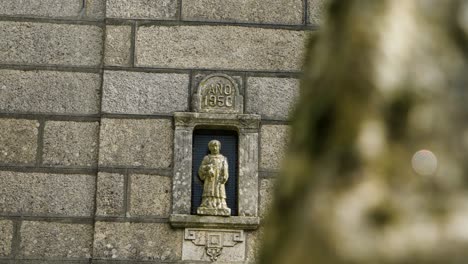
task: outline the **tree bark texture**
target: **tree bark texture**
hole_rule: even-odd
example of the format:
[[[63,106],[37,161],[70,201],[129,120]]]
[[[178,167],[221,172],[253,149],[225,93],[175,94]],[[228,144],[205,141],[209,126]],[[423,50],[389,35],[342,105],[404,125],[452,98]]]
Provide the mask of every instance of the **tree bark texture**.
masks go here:
[[[311,38],[308,44],[300,100],[292,117],[293,126],[289,150],[277,186],[275,200],[265,228],[259,263],[315,263],[319,264],[350,263],[465,263],[468,259],[468,112],[468,1],[394,0],[330,0],[326,22]]]

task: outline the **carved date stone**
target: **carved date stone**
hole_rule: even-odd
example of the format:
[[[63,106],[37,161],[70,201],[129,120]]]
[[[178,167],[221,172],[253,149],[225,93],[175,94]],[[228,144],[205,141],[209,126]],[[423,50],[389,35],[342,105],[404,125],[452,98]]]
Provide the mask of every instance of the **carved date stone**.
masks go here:
[[[207,144],[211,154],[205,156],[203,159],[199,169],[199,177],[204,182],[201,206],[197,208],[197,214],[201,215],[230,216],[231,210],[227,207],[225,185],[228,179],[228,162],[226,157],[220,154],[221,144],[218,140],[212,140]]]
[[[243,96],[240,94],[237,82],[229,76],[224,74],[212,74],[207,76],[200,82],[192,101],[193,107],[196,112],[219,113],[243,113]]]
[[[221,261],[219,262],[227,261],[231,262],[244,261],[245,257],[245,238],[243,230],[206,229],[201,229],[187,228],[185,230],[182,254],[182,260],[203,261]]]

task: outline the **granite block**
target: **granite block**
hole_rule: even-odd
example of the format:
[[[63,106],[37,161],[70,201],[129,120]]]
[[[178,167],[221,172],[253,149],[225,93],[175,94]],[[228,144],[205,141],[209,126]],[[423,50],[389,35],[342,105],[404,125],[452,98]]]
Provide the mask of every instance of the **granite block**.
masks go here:
[[[23,113],[65,114],[97,114],[99,109],[101,78],[99,74],[93,73],[50,71],[41,71],[37,70],[29,71],[0,69],[0,111],[4,112]]]
[[[139,167],[162,168],[167,168],[171,166],[173,157],[173,131],[171,121],[166,119],[144,119],[140,120],[124,119],[102,119],[101,124],[99,162],[100,166],[118,166]]]
[[[34,164],[36,160],[37,142],[39,122],[35,120],[13,119],[0,119],[0,164]]]
[[[0,171],[0,214],[26,215],[41,216],[49,215],[52,216],[93,216],[94,210],[95,176],[90,175],[72,174],[21,173],[23,172]]]
[[[124,194],[126,191],[124,188],[124,175],[116,173],[111,173],[99,172],[98,174],[97,189],[97,199],[96,203],[97,207],[96,215],[101,216],[124,216]]]
[[[263,118],[278,120],[287,120],[289,115],[292,111],[299,95],[299,79],[281,78],[257,77],[249,77],[247,81],[247,86],[248,94],[246,108],[247,113],[261,114]]]
[[[256,0],[226,0],[222,1],[216,0],[191,0],[189,1],[183,1],[182,12],[182,16],[184,20],[206,21],[221,21],[238,22],[261,23],[284,24],[301,24],[303,15],[303,0],[264,0],[260,1]]]
[[[99,129],[99,122],[77,122],[55,121],[49,121],[45,123],[44,138],[43,163],[48,165],[75,166],[86,166],[88,167],[97,165],[97,144]]]
[[[20,253],[22,257],[31,257],[43,258],[47,257],[66,258],[90,258],[92,250],[93,228],[92,224],[75,224],[32,221],[23,221],[20,228],[21,240]]]
[[[100,19],[100,20],[105,18],[106,8],[106,0],[85,0],[85,4],[86,3],[84,16],[88,18],[96,19]],[[83,0],[79,1],[83,2]]]
[[[136,174],[131,176],[130,180],[131,184],[130,197],[130,206],[128,216],[157,216],[168,217],[170,213],[171,203],[171,178],[162,176],[152,175],[144,175]]]
[[[261,169],[272,170],[279,170],[287,148],[287,143],[289,139],[289,133],[290,127],[286,125],[263,125],[261,129],[261,144],[260,158],[261,156],[260,167]]]
[[[106,71],[104,75],[103,98],[103,111],[107,113],[146,114],[170,114],[175,111],[188,111],[188,96],[189,76],[185,74],[159,73],[130,72],[120,71]]]
[[[79,16],[82,6],[82,0],[2,0],[0,7],[0,15],[15,16],[47,17],[50,18],[56,17],[57,18],[74,18]]]
[[[101,27],[93,25],[63,24],[2,21],[0,23],[0,48],[0,61],[4,64],[56,65],[82,66],[95,67],[100,65],[102,54],[103,31]]]
[[[167,20],[172,20],[176,18],[178,6],[177,0],[153,0],[149,1],[143,0],[107,0],[107,5],[106,16],[109,18],[136,19],[144,19]]]
[[[327,3],[331,0],[308,0],[308,23],[316,25],[319,25],[323,24],[324,16],[326,11],[326,7]]]
[[[129,260],[141,260],[176,261],[181,259],[182,235],[182,230],[174,230],[170,228],[169,224],[165,223],[128,223],[96,222],[95,230],[94,251],[94,258],[118,259]]]
[[[265,218],[270,210],[270,208],[272,204],[274,196],[274,188],[276,181],[275,179],[262,179],[260,182],[260,191],[259,189],[260,198],[259,213],[260,217]]]
[[[104,63],[109,66],[131,66],[131,33],[132,29],[130,25],[115,26],[111,25],[107,25],[106,28],[105,53]]]
[[[238,70],[298,71],[301,67],[302,57],[306,33],[302,31],[248,27],[226,26],[155,26],[141,26],[137,29],[136,44],[136,65],[146,67],[191,68],[233,69]]]
[[[13,237],[13,222],[9,220],[4,220],[0,219],[0,256],[2,257],[9,256],[11,252],[12,241]]]

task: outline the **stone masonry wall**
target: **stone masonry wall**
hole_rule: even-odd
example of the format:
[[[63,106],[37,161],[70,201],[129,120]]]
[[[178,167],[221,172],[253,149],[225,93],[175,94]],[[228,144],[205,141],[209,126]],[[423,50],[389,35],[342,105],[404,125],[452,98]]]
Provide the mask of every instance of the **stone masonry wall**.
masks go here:
[[[288,134],[288,115],[298,94],[303,46],[308,34],[319,26],[324,0],[20,0],[0,0],[0,263],[145,263],[176,262],[181,261],[182,231],[171,228],[168,222],[172,200],[171,191],[173,168],[173,112],[190,111],[192,81],[198,73],[218,72],[241,77],[244,83],[245,113],[261,114],[259,180],[260,216],[265,214]],[[253,262],[261,231],[247,232],[247,254],[245,262]]]

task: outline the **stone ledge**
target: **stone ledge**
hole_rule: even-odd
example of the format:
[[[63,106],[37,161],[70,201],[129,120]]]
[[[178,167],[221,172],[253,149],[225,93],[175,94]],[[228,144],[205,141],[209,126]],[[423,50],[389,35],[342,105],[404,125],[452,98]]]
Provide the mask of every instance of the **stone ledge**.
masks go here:
[[[188,127],[192,128],[201,125],[206,127],[213,126],[219,127],[221,126],[235,128],[239,130],[258,130],[260,125],[261,116],[256,114],[249,114],[227,113],[209,113],[187,112],[174,112],[174,118],[176,127]]]
[[[260,217],[233,216],[229,217],[211,216],[188,215],[178,214],[172,214],[169,219],[171,226],[175,228],[217,228],[234,229],[253,230],[257,229],[260,223]]]

